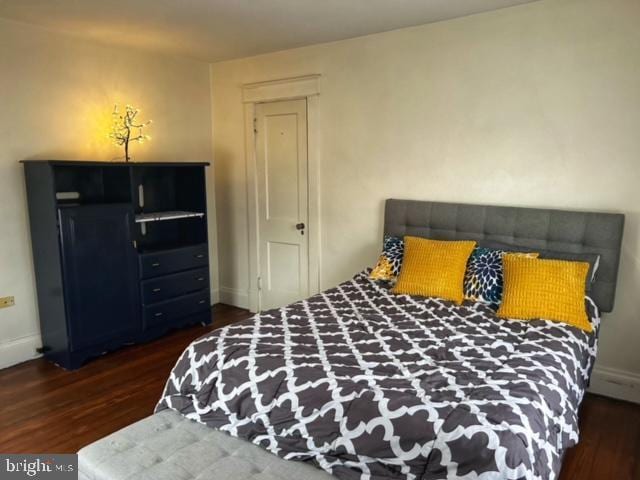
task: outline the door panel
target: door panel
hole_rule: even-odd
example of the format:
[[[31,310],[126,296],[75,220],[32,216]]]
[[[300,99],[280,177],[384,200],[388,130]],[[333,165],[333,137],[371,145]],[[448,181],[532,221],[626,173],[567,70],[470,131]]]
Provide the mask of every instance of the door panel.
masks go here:
[[[300,218],[299,205],[298,171],[297,118],[296,114],[268,115],[264,121],[265,147],[265,174],[266,216],[267,220],[275,219],[296,221]]]
[[[268,250],[267,259],[269,263],[267,271],[269,275],[267,279],[267,287],[269,291],[278,290],[289,293],[293,296],[298,296],[300,285],[300,265],[303,261],[300,257],[300,246],[296,244],[289,244],[282,242],[268,242]]]
[[[260,104],[256,106],[256,153],[258,180],[259,259],[261,283],[259,299],[261,309],[279,307],[308,296],[308,234],[307,121],[306,100],[293,100]]]
[[[65,301],[67,310],[72,349],[76,350],[108,340],[118,338],[139,331],[141,327],[138,298],[136,253],[132,243],[133,212],[130,205],[114,204],[63,208],[59,209],[65,290]]]

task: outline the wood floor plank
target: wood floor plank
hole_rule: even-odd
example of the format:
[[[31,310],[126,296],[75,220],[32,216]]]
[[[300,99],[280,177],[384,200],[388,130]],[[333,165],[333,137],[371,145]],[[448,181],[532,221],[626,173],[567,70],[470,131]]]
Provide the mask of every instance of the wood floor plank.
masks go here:
[[[213,307],[214,322],[212,326],[191,328],[177,331],[151,343],[131,346],[96,359],[77,371],[68,372],[42,359],[37,359],[0,371],[0,453],[73,453],[86,445],[151,414],[162,392],[165,382],[179,355],[190,342],[214,329],[248,318],[250,314],[244,310],[220,304]],[[566,453],[560,480],[640,480],[640,406],[595,395],[587,395],[580,411],[581,442]]]

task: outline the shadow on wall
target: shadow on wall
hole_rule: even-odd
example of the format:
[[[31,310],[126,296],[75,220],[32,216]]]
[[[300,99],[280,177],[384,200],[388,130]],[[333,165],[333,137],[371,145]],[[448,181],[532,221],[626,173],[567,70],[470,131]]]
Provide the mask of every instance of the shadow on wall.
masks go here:
[[[380,198],[375,204],[376,208],[364,209],[352,204],[336,207],[334,215],[340,215],[341,223],[340,228],[330,232],[323,230],[322,258],[323,262],[322,269],[321,288],[325,289],[333,287],[339,283],[350,279],[356,274],[375,265],[382,249],[383,243],[385,198]],[[371,232],[365,237],[359,234],[362,230]],[[323,209],[323,215],[331,215],[329,209]],[[324,222],[328,224],[327,219],[323,217]]]
[[[640,259],[637,254],[640,250],[640,212],[627,212],[625,216],[625,224],[615,304],[613,312],[604,315],[600,347],[602,351],[606,353],[607,362],[616,365],[625,365],[625,369],[632,372],[637,372],[640,367],[640,351],[637,347],[640,343],[640,330],[629,329],[629,324],[637,325],[640,321],[640,302],[635,294],[640,291]],[[636,338],[628,338],[629,334],[633,334]],[[621,342],[621,338],[626,339]]]
[[[232,286],[236,288],[246,284],[248,290],[248,278],[238,278],[238,272],[243,270],[232,264],[240,258],[246,263],[246,269],[248,273],[248,217],[239,221],[233,214],[234,210],[248,212],[246,204],[247,186],[245,177],[235,180],[229,172],[215,171],[215,179],[230,179],[237,183],[223,185],[217,184],[215,190],[216,213],[218,225],[224,225],[224,231],[218,230],[218,245],[219,249],[218,262],[220,266],[219,271],[225,273],[225,278],[220,278],[220,288]],[[225,150],[215,150],[215,168],[221,170],[239,160]],[[239,206],[234,205],[238,196],[238,192],[241,192],[244,204]],[[244,231],[244,238],[232,238],[237,234]]]
[[[640,304],[637,298],[624,292],[636,292],[640,291],[640,258],[637,253],[640,252],[640,213],[628,212],[625,215],[625,224],[622,245],[620,264],[618,275],[618,280],[615,303],[613,312],[607,315],[618,316],[624,312],[627,316],[631,315],[637,321],[640,316]]]

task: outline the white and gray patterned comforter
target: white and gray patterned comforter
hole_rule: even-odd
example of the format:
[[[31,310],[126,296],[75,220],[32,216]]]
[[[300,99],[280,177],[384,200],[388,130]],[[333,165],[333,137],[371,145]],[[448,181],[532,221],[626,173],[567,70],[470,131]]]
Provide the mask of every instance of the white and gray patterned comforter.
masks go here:
[[[577,415],[596,354],[599,320],[595,304],[587,298],[587,305],[596,333],[592,334],[558,323],[540,320],[527,322],[501,320],[485,305],[471,303],[458,306],[441,300],[392,295],[386,287],[369,280],[365,271],[353,279],[302,302],[259,314],[248,320],[215,331],[193,342],[184,352],[171,373],[157,410],[171,408],[194,420],[245,439],[286,459],[310,462],[343,479],[554,479],[558,474],[564,450],[578,441]]]

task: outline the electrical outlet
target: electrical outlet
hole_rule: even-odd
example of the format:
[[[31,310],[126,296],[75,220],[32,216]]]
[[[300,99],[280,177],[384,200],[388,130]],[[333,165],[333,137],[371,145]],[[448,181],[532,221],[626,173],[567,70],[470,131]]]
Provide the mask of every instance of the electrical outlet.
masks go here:
[[[0,297],[0,308],[4,308],[14,306],[15,304],[15,297],[13,296],[9,296],[5,297]]]

